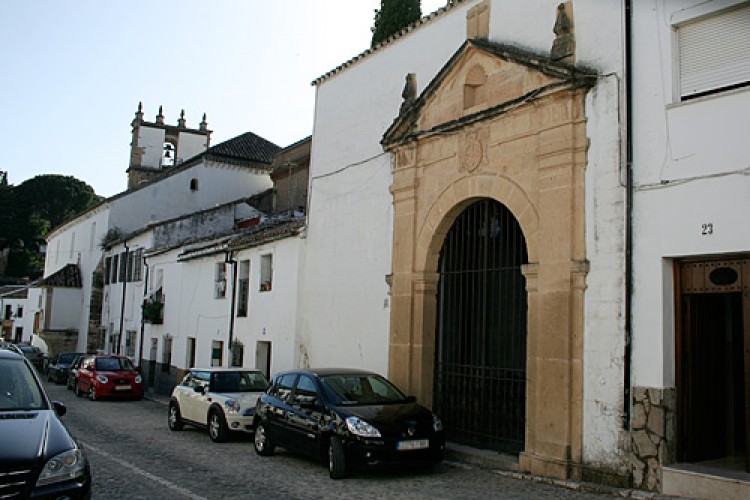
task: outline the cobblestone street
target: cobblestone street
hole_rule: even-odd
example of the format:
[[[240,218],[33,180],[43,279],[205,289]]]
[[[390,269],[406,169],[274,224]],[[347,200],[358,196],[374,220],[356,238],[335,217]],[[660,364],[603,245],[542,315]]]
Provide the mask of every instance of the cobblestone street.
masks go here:
[[[342,498],[606,498],[560,487],[512,478],[474,467],[448,461],[429,472],[413,471],[394,473],[355,473],[349,478],[339,481],[330,480],[325,465],[279,450],[273,457],[257,457],[249,437],[240,437],[228,443],[218,444],[211,442],[206,432],[188,427],[182,432],[169,432],[166,423],[166,406],[161,402],[149,400],[137,401],[91,401],[76,397],[62,385],[46,384],[51,397],[66,404],[68,411],[62,420],[84,446],[92,466],[94,499],[216,498],[287,498],[291,499]]]

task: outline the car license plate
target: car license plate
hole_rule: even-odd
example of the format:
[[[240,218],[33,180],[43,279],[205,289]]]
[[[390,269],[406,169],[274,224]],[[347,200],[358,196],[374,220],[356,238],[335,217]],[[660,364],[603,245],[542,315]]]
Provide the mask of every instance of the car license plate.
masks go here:
[[[127,391],[132,389],[132,386],[130,385],[119,385],[121,386],[116,386],[115,389],[117,391]]]
[[[429,448],[429,439],[420,439],[422,440],[417,440],[401,441],[397,443],[397,450],[404,451],[409,450],[413,450]]]

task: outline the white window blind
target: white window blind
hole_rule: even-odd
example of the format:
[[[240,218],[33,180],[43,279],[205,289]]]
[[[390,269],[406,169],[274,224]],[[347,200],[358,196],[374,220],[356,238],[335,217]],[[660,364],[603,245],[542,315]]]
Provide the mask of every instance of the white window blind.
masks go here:
[[[677,39],[679,54],[679,84],[680,98],[684,99],[750,82],[750,4],[677,26]]]

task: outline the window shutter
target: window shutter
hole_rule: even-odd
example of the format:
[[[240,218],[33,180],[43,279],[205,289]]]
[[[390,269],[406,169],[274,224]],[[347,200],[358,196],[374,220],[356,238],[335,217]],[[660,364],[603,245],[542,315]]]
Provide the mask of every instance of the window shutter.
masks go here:
[[[678,26],[677,31],[679,54],[679,81],[680,97],[684,99],[744,83],[750,82],[750,5],[703,18]]]

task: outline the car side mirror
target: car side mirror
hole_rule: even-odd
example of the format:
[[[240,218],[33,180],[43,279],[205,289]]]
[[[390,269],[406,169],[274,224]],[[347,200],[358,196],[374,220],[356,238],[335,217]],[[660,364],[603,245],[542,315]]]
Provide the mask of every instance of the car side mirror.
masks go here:
[[[201,394],[205,394],[205,390],[204,386],[200,385],[194,388],[194,392]]]
[[[53,407],[56,414],[60,417],[64,416],[65,415],[67,411],[66,406],[62,403],[58,401],[53,401]]]

